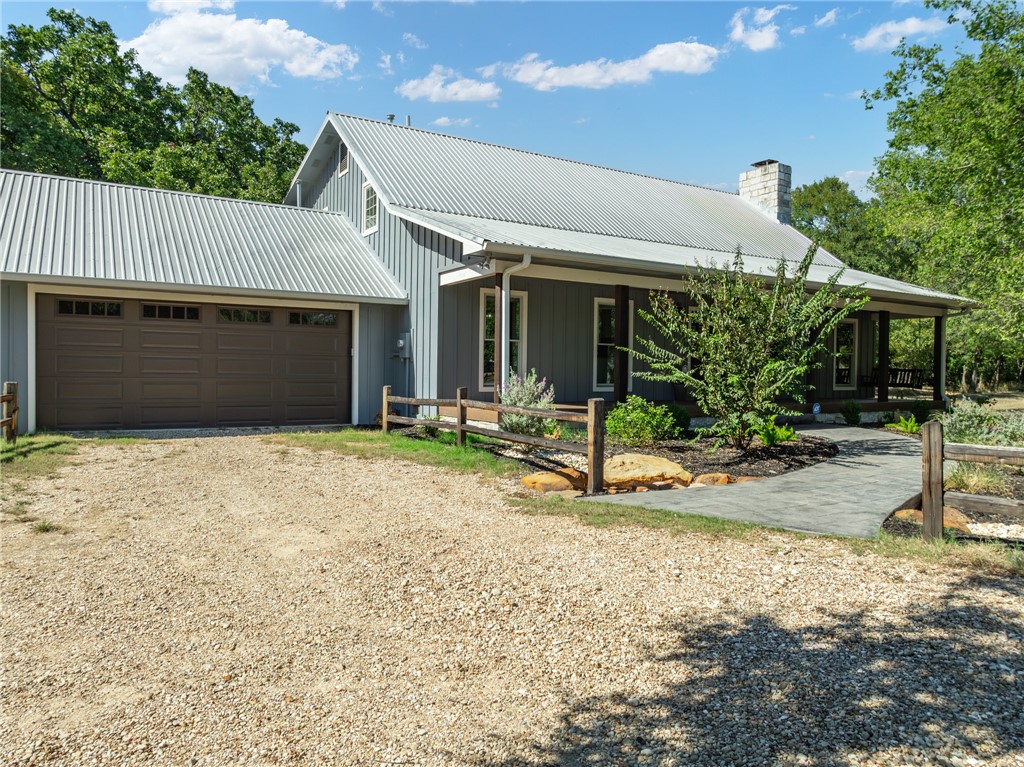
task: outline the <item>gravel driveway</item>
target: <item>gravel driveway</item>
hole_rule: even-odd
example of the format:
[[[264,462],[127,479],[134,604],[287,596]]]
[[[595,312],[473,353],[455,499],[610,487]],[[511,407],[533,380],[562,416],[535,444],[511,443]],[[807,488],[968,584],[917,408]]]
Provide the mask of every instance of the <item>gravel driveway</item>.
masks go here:
[[[745,540],[680,537],[638,528],[592,529],[569,518],[524,515],[507,506],[500,489],[482,480],[401,463],[309,452],[243,436],[84,447],[60,478],[32,483],[33,515],[61,524],[64,533],[33,533],[25,522],[3,522],[0,762],[5,765],[321,765],[519,765],[1024,764],[1024,587],[1021,582],[855,555],[844,544],[764,533]]]

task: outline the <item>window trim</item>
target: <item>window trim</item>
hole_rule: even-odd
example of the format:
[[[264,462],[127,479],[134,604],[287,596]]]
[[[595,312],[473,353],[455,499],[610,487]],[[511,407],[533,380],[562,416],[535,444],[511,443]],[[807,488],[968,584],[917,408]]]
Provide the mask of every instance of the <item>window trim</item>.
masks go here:
[[[478,363],[478,391],[494,393],[495,385],[484,385],[484,357],[486,301],[488,297],[496,298],[494,288],[481,288],[479,306],[479,329],[477,349]],[[512,299],[519,299],[521,303],[521,323],[519,345],[519,370],[525,370],[528,320],[528,292],[512,290],[510,295]],[[499,343],[501,339],[495,338],[495,344]],[[501,380],[496,370],[496,380]]]
[[[842,320],[833,332],[832,337],[832,385],[834,391],[851,391],[857,389],[858,375],[859,328],[860,322],[855,318]],[[837,361],[838,329],[843,325],[853,325],[853,338],[849,384],[840,384],[836,382],[838,368]]]
[[[380,202],[379,197],[375,189],[369,181],[365,181],[362,186],[361,209],[361,231],[363,236],[367,236],[376,232],[379,230],[380,216]],[[372,190],[375,198],[375,220],[373,226],[367,228],[367,190]]]
[[[186,302],[144,300],[139,302],[139,320],[146,322],[167,322],[202,323],[202,304]],[[163,306],[169,307],[172,316],[164,317],[159,317],[159,308]],[[147,306],[152,306],[156,308],[157,316],[151,317],[145,316],[145,310]],[[173,317],[173,311],[176,307],[184,310],[185,317]],[[196,309],[196,316],[190,318],[187,315],[189,309]]]
[[[297,309],[291,308],[286,313],[286,325],[290,328],[321,328],[327,330],[337,330],[340,326],[339,311],[326,309],[321,310],[311,309]],[[302,315],[316,315],[314,314],[332,315],[334,320],[333,323],[324,323],[302,322]],[[299,314],[299,322],[292,322],[292,315]]]
[[[595,297],[594,301],[592,335],[592,392],[607,392],[614,391],[614,383],[608,384],[599,384],[597,379],[598,361],[599,331],[600,306],[605,305],[615,306],[615,298]],[[628,348],[632,349],[634,340],[634,301],[630,298],[629,306]],[[633,391],[633,357],[630,353],[628,357],[628,391]]]

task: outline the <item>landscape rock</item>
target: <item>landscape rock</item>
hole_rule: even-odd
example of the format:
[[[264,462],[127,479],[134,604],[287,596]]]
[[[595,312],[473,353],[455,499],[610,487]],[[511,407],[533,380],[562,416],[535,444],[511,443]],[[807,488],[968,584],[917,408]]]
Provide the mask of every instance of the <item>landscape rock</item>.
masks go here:
[[[567,491],[585,491],[587,486],[587,474],[571,467],[564,467],[553,471],[539,472],[525,476],[520,480],[521,484],[529,489],[545,493],[553,492],[560,493]]]
[[[669,481],[687,487],[693,480],[693,476],[677,463],[658,456],[626,453],[607,459],[604,468],[604,486],[629,489],[642,485],[648,486],[656,482]]]
[[[943,527],[953,529],[966,533],[971,533],[969,518],[957,509],[947,506],[943,508]],[[899,519],[921,525],[923,524],[923,511],[919,509],[911,509],[907,508],[895,512],[895,516]]]
[[[759,481],[763,479],[763,477],[747,476],[742,476],[735,479],[735,483],[741,483]]]
[[[732,476],[726,473],[711,473],[698,476],[692,483],[698,485],[712,486],[719,485],[725,485],[733,483],[736,481]]]

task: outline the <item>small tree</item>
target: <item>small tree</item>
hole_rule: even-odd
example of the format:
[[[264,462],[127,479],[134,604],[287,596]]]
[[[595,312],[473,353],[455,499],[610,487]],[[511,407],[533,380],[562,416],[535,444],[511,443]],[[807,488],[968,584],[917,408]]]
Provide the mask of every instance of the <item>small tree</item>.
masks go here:
[[[687,277],[684,289],[691,307],[680,307],[666,292],[651,292],[651,311],[637,311],[660,335],[661,339],[638,337],[633,355],[647,364],[649,370],[634,374],[639,378],[684,384],[706,414],[716,419],[716,425],[702,431],[745,451],[757,430],[770,416],[799,414],[779,404],[786,398],[805,403],[805,374],[820,365],[827,339],[842,319],[863,307],[868,300],[860,289],[838,286],[839,270],[817,289],[808,289],[807,278],[816,249],[812,247],[790,276],[784,259],[777,263],[772,281],[744,272],[742,256],[738,250],[732,264],[698,270]],[[691,369],[691,358],[698,363]]]

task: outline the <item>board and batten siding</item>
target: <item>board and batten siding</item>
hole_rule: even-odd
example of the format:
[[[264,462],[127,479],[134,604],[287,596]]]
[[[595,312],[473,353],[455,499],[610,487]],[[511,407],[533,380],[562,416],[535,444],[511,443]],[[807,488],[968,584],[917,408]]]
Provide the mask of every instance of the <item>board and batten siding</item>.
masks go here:
[[[834,335],[826,339],[826,351],[821,359],[822,365],[808,375],[808,383],[814,388],[807,394],[808,402],[831,400],[860,399],[873,396],[874,388],[861,385],[860,379],[869,375],[875,365],[876,355],[876,321],[872,312],[862,311],[854,314],[851,318],[857,321],[858,342],[856,380],[857,389],[835,389],[834,383],[835,358],[832,353],[834,346]]]
[[[11,381],[19,383],[19,391],[21,414],[19,420],[19,432],[27,431],[29,419],[27,398],[30,391],[28,376],[29,371],[28,330],[28,298],[27,283],[4,280],[0,285],[0,381]]]
[[[439,273],[462,261],[462,244],[427,228],[412,224],[389,213],[383,205],[378,204],[378,230],[366,236],[367,242],[409,296],[408,306],[398,308],[399,320],[383,326],[383,346],[365,345],[360,366],[379,367],[379,355],[387,357],[382,373],[390,378],[382,383],[392,385],[396,394],[425,397],[450,396],[438,392],[439,364]],[[362,222],[362,198],[365,175],[351,156],[348,173],[338,176],[337,169],[341,150],[339,146],[331,162],[311,189],[304,191],[304,206],[344,213],[359,232]],[[409,359],[399,359],[396,344],[401,332],[410,332],[412,353]],[[367,325],[373,321],[368,319],[360,325]],[[373,316],[373,312],[365,312],[367,318]]]
[[[613,398],[612,391],[594,391],[594,305],[597,298],[614,299],[614,287],[513,276],[510,280],[512,290],[525,292],[527,296],[526,370],[536,369],[538,376],[552,381],[558,402],[582,402],[592,397]],[[441,288],[441,371],[440,386],[441,396],[453,396],[457,387],[467,386],[471,398],[492,399],[493,393],[480,390],[480,311],[481,289],[493,290],[495,281],[491,278]],[[673,398],[670,384],[634,379],[631,393],[653,400],[665,401]],[[649,309],[648,290],[632,289],[629,294],[634,305],[633,338],[651,334],[651,328],[636,313],[636,309]],[[634,372],[642,369],[641,363],[634,361]]]

